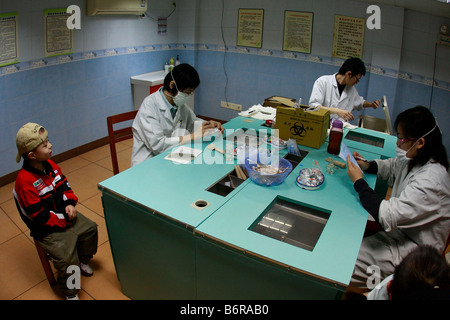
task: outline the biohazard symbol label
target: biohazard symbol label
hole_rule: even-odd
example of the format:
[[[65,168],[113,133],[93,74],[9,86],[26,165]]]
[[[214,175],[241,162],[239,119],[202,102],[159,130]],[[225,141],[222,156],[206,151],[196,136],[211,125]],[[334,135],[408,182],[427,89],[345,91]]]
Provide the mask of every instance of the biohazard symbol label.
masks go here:
[[[298,137],[303,137],[305,136],[307,132],[302,123],[295,122],[295,123],[290,129],[290,130],[291,135],[300,136]]]

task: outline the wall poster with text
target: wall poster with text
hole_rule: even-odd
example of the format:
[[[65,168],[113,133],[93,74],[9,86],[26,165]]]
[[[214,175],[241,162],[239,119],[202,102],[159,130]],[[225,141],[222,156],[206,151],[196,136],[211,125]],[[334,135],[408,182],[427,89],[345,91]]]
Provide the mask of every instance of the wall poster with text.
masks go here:
[[[264,9],[239,9],[238,11],[237,46],[242,46],[258,48],[262,48],[263,21],[264,15]]]
[[[335,15],[334,28],[333,40],[332,57],[336,57],[346,59],[350,57],[354,57],[362,59],[364,38],[365,23],[365,19],[361,18],[338,15]]]
[[[6,13],[0,14],[0,66],[4,66],[20,62],[19,61],[18,34],[18,12],[14,12],[12,13]]]
[[[284,28],[283,46],[283,50],[299,52],[304,53],[311,53],[312,32],[313,22],[313,13],[311,12],[289,11],[285,11]]]
[[[67,27],[67,20],[71,15],[67,13],[65,8],[62,9],[48,9],[44,10],[44,27],[45,41],[44,45],[45,53],[45,57],[68,54],[73,53],[73,30]]]

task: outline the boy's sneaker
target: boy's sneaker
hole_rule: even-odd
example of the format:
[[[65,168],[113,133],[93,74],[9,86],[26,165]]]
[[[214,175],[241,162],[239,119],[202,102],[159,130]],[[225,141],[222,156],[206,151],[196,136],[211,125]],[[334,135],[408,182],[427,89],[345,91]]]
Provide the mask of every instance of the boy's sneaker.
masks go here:
[[[88,265],[80,262],[80,267],[81,273],[85,276],[92,276],[93,274],[93,269]]]
[[[79,300],[79,298],[77,294],[74,295],[66,296],[66,300]]]

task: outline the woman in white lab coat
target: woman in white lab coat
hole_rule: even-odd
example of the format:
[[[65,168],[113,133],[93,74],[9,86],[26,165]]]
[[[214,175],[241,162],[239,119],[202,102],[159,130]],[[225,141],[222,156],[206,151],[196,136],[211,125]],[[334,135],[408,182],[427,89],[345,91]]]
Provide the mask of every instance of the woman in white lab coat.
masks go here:
[[[361,170],[348,159],[348,168],[347,172],[358,194],[362,204],[373,218],[374,222],[368,222],[368,226],[375,225],[374,234],[365,236],[361,246],[350,286],[364,288],[370,287],[370,282],[382,280],[393,273],[395,268],[400,262],[411,250],[420,245],[430,245],[436,248],[439,252],[443,252],[450,230],[450,180],[448,172],[449,165],[445,148],[442,144],[442,135],[436,120],[430,111],[426,107],[419,106],[400,112],[395,122],[398,140],[396,149],[397,157],[384,160],[377,159],[368,163],[357,159],[361,169],[368,173],[376,173],[378,177],[387,181],[392,190],[388,200],[382,199],[371,189],[363,178]],[[355,159],[361,156],[354,152]],[[374,279],[379,273],[380,279]]]
[[[196,117],[195,113],[185,104],[190,95],[192,95],[200,83],[199,75],[195,69],[188,64],[180,64],[167,74],[164,80],[164,85],[157,91],[145,98],[140,107],[132,126],[133,134],[133,144],[131,160],[131,167],[166,150],[180,144],[184,144],[196,139],[202,138],[208,131],[206,130],[216,128],[222,132],[224,130],[221,124],[215,121],[203,121]]]

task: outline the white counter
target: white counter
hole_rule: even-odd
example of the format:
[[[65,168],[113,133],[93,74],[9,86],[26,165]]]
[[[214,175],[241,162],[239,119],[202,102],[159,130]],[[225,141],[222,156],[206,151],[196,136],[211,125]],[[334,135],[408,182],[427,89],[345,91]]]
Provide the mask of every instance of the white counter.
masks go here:
[[[133,97],[133,101],[134,109],[138,110],[141,105],[143,100],[150,94],[154,92],[159,89],[159,87],[163,85],[165,76],[164,70],[160,70],[162,71],[157,71],[134,76],[130,77],[130,82],[132,86]],[[188,99],[187,104],[194,111],[194,95],[191,95]]]
[[[164,69],[160,71],[153,72],[132,76],[130,79],[131,84],[138,85],[146,86],[148,87],[163,84],[163,83],[165,75]]]
[[[160,70],[162,71],[157,71],[133,76],[129,79],[132,86],[133,98],[133,104],[136,111],[140,106],[145,97],[146,97],[150,94],[158,89],[163,84],[165,76],[164,70]]]

